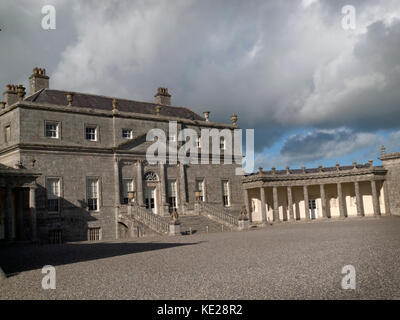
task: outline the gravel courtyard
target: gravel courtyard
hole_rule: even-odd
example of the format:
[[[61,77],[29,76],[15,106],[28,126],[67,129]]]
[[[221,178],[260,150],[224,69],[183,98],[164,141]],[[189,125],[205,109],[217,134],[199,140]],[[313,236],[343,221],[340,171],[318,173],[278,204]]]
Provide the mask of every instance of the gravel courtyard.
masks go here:
[[[329,221],[305,223],[282,224],[243,232],[234,232],[199,234],[189,236],[136,239],[128,242],[73,243],[61,245],[54,245],[0,248],[0,265],[7,277],[0,281],[0,299],[369,299],[400,299],[400,217],[383,217],[379,219],[364,218],[342,221]],[[55,265],[57,289],[53,290],[44,290],[40,287],[43,276],[40,269],[45,265]],[[342,277],[341,270],[344,265],[353,265],[356,270],[356,290],[342,290],[341,285]]]

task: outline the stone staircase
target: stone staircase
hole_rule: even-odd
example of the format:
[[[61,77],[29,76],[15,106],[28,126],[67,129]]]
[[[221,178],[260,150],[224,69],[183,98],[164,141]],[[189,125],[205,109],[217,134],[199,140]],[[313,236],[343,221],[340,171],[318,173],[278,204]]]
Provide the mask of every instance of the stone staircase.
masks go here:
[[[223,208],[221,207],[216,206],[209,203],[201,202],[200,201],[195,204],[195,209],[198,214],[208,218],[225,225],[228,227],[233,228],[237,228],[238,226],[238,217],[233,215],[229,212]]]
[[[232,228],[200,215],[192,215],[188,216],[180,216],[179,219],[181,223],[181,233],[186,235],[190,234],[207,233],[212,233],[226,231],[232,231]]]
[[[179,216],[180,226],[180,231],[182,235],[186,235],[204,233],[227,232],[237,230],[238,226],[238,218],[232,215],[223,209],[210,204],[200,203],[195,209],[191,215],[185,215]],[[144,208],[134,204],[128,206],[126,212],[120,212],[119,221],[130,228],[127,229],[134,229],[129,235],[125,235],[121,226],[121,238],[130,237],[139,237],[149,235],[165,235],[169,234],[169,227],[170,217],[162,217],[151,213]]]

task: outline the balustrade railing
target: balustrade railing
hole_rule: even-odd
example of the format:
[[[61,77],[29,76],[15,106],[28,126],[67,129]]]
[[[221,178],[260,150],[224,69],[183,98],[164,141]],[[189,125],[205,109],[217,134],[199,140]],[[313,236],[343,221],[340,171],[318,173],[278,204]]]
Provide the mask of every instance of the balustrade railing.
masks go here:
[[[149,212],[145,209],[135,204],[133,204],[129,206],[128,211],[128,215],[132,215],[134,219],[144,224],[153,230],[160,233],[168,233],[169,231],[169,224],[160,217],[159,216]]]
[[[238,218],[225,211],[224,209],[201,201],[200,201],[195,204],[200,207],[199,208],[200,214],[205,215],[209,215],[215,218],[232,226],[238,226]]]

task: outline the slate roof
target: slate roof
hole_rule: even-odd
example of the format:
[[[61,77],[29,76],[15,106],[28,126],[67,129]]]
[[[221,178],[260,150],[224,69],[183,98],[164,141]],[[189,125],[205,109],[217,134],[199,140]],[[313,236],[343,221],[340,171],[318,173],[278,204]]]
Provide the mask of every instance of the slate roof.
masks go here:
[[[112,111],[112,100],[115,98],[98,95],[74,92],[71,92],[73,95],[72,107],[91,108],[101,110],[105,110]],[[26,98],[25,101],[41,103],[45,103],[68,106],[66,95],[70,91],[65,91],[49,89],[43,89]],[[157,104],[124,99],[117,99],[117,109],[122,112],[131,112],[143,114],[156,115],[156,108]],[[172,106],[161,105],[160,115],[185,119],[205,121],[205,119],[191,110],[185,107],[178,107]]]

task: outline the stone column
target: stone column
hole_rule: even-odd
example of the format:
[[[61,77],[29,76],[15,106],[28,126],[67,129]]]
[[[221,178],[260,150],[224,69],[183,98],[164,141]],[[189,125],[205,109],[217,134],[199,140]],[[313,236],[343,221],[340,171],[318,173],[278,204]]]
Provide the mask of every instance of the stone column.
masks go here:
[[[371,182],[372,196],[373,200],[374,216],[379,216],[381,215],[379,201],[376,186],[376,184],[375,180],[371,180]]]
[[[115,199],[115,207],[117,207],[119,206],[121,202],[120,183],[119,166],[119,162],[118,158],[114,155],[114,181]]]
[[[288,203],[289,209],[289,221],[295,221],[294,214],[293,205],[292,188],[293,187],[289,186],[288,185],[287,190]]]
[[[304,200],[305,217],[306,220],[310,220],[309,211],[309,201],[308,190],[308,186],[306,185],[303,186]]]
[[[137,197],[138,205],[143,206],[144,206],[144,200],[143,181],[143,163],[140,159],[137,163],[137,180],[136,178],[137,186]]]
[[[182,163],[179,164],[180,176],[180,183],[181,205],[180,207],[182,215],[184,212],[184,207],[187,202],[187,194],[186,190],[187,190],[186,184],[186,180],[185,165]]]
[[[339,206],[340,218],[345,218],[345,210],[343,198],[342,187],[341,182],[337,183],[337,189]]]
[[[322,216],[323,218],[327,218],[326,201],[325,186],[326,185],[322,184],[320,186],[321,206],[322,204]]]
[[[31,214],[31,218],[32,236],[32,240],[36,240],[37,238],[37,223],[36,204],[36,191],[37,187],[35,184],[34,186],[30,186],[29,191],[29,206]]]
[[[249,198],[248,193],[248,189],[244,189],[244,199],[246,211],[248,215],[250,222],[252,222],[252,212],[250,211]]]
[[[278,193],[277,187],[273,187],[273,221],[276,222],[280,222],[279,213]]]
[[[167,186],[165,170],[165,165],[164,163],[160,163],[159,166],[160,176],[160,180],[161,206],[160,205],[161,210],[161,214],[165,216],[165,215],[169,215],[168,209],[167,198]]]
[[[18,231],[15,237],[16,238],[20,240],[25,240],[24,237],[24,217],[23,198],[23,189],[21,188],[17,189],[16,190],[16,196],[18,205],[17,206],[18,210],[17,213],[17,219]]]
[[[5,239],[9,241],[13,240],[14,239],[14,235],[13,228],[14,222],[13,220],[14,218],[12,210],[12,191],[11,187],[7,186],[6,189],[5,213]]]
[[[262,187],[260,187],[260,191],[261,207],[261,214],[262,222],[265,223],[267,221],[266,216],[266,208],[265,193],[265,189]]]
[[[357,181],[354,182],[356,199],[357,212],[357,216],[361,217],[365,215],[364,210],[363,202],[362,197],[360,193],[360,191],[359,182]]]
[[[118,230],[119,208],[121,201],[120,184],[119,165],[119,161],[115,153],[114,155],[114,229],[115,239],[119,238]]]
[[[388,189],[387,182],[388,181],[384,180],[383,183],[384,200],[385,206],[385,215],[389,215],[391,214],[390,203],[390,202],[388,194]]]

